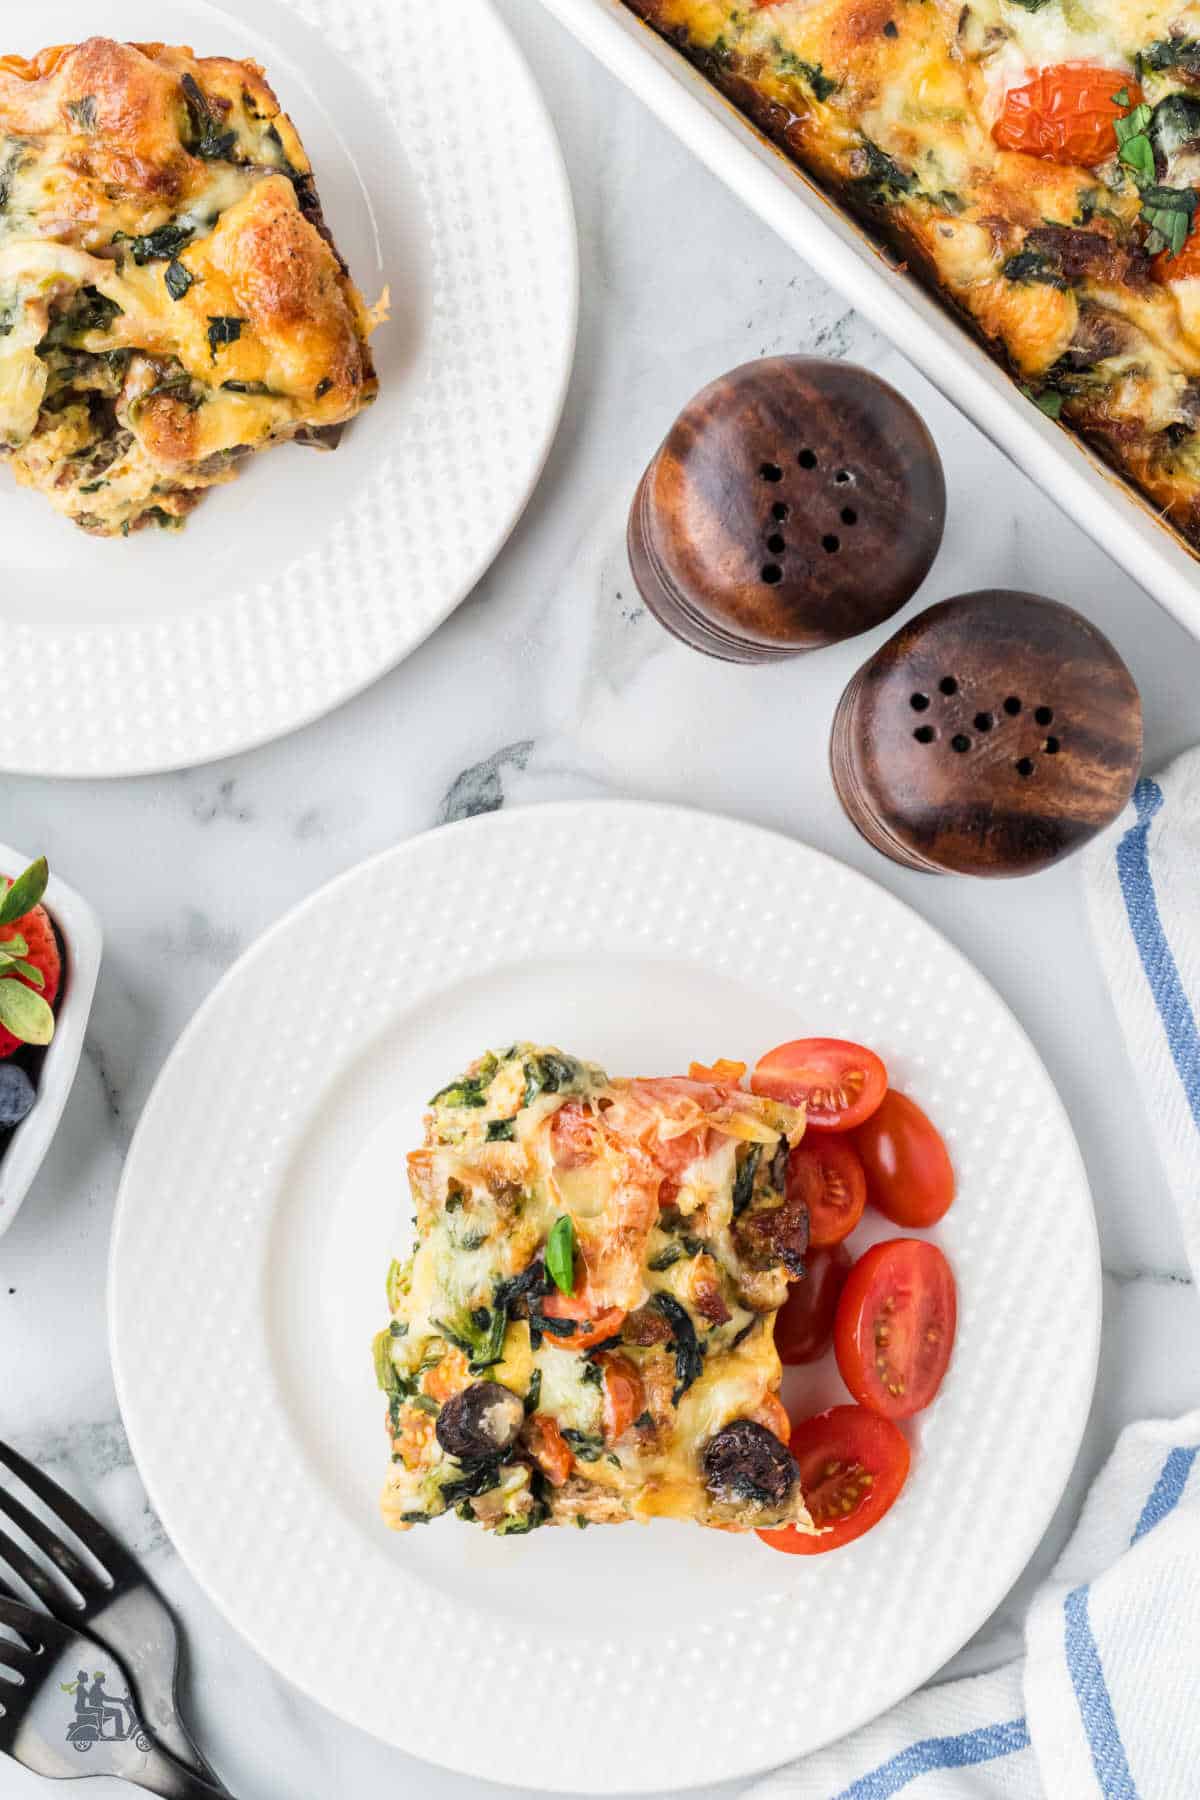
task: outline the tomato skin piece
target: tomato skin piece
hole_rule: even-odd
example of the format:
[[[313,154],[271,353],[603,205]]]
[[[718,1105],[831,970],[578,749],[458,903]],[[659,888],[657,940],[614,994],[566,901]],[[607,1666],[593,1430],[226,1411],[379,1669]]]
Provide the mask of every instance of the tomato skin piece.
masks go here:
[[[810,1133],[789,1155],[787,1181],[789,1199],[800,1198],[809,1210],[809,1249],[826,1249],[842,1242],[861,1220],[869,1194],[862,1161],[850,1142],[838,1133]]]
[[[578,1329],[569,1336],[546,1332],[544,1341],[558,1349],[578,1352],[590,1349],[619,1332],[626,1315],[620,1308],[597,1309],[586,1292],[566,1296],[556,1290],[541,1301],[541,1311],[547,1318],[574,1322],[581,1327],[586,1325],[587,1329]]]
[[[1162,286],[1176,280],[1193,279],[1200,276],[1200,234],[1193,227],[1179,254],[1172,256],[1166,248],[1152,258],[1151,267],[1152,278]]]
[[[726,1084],[735,1086],[739,1084],[746,1072],[747,1065],[743,1062],[723,1058],[719,1058],[712,1066],[694,1062],[689,1065],[688,1077],[690,1080],[704,1083]]]
[[[799,1366],[817,1361],[831,1345],[839,1300],[853,1263],[850,1252],[841,1244],[808,1253],[804,1277],[790,1284],[787,1299],[777,1315],[774,1326],[776,1349],[785,1366]]]
[[[943,1139],[925,1113],[908,1097],[891,1088],[874,1115],[856,1132],[853,1142],[863,1165],[869,1201],[891,1222],[906,1229],[925,1228],[939,1222],[954,1201],[956,1188],[954,1170]]]
[[[860,1258],[849,1274],[839,1302],[834,1331],[834,1347],[839,1370],[849,1391],[859,1404],[891,1419],[907,1418],[928,1407],[936,1396],[949,1364],[956,1329],[957,1299],[953,1274],[942,1251],[924,1239],[898,1238],[875,1245]]]
[[[621,1438],[645,1408],[644,1388],[638,1369],[630,1358],[614,1353],[597,1358],[603,1369],[603,1424],[605,1440],[611,1443]]]
[[[906,1439],[894,1424],[857,1406],[843,1405],[793,1425],[790,1448],[800,1470],[801,1489],[815,1524],[832,1527],[815,1538],[792,1527],[758,1531],[757,1536],[772,1548],[789,1554],[816,1555],[835,1550],[865,1534],[885,1515],[902,1491],[908,1477],[911,1455]],[[851,1501],[851,1510],[844,1511],[844,1502]]]
[[[570,1477],[574,1464],[574,1456],[556,1421],[549,1415],[536,1413],[528,1420],[524,1429],[523,1438],[532,1457],[554,1487],[561,1487]]]
[[[851,1130],[865,1121],[878,1106],[887,1088],[887,1071],[881,1059],[865,1047],[843,1040],[824,1038],[792,1040],[771,1050],[757,1062],[751,1076],[751,1090],[757,1095],[807,1107],[807,1125],[817,1129],[836,1132]]]
[[[1030,81],[1007,91],[1001,113],[993,128],[993,136],[999,147],[1074,166],[1094,167],[1112,157],[1118,149],[1114,123],[1143,101],[1141,86],[1126,74],[1087,64],[1067,63],[1042,67]],[[1123,90],[1129,94],[1128,105],[1117,103],[1112,97]]]

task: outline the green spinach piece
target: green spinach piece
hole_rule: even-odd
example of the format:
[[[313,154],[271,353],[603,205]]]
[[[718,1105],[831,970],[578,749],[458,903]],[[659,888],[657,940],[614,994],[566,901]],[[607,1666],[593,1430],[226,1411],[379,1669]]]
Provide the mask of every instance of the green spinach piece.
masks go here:
[[[166,287],[173,301],[180,302],[194,284],[194,278],[186,266],[177,260],[173,260],[168,264],[164,278]]]
[[[545,1253],[545,1269],[563,1295],[570,1295],[574,1288],[574,1264],[576,1241],[573,1221],[569,1215],[561,1215],[556,1221],[549,1234]]]
[[[151,233],[143,235],[130,235],[118,231],[111,240],[115,244],[123,242],[127,244],[135,263],[140,267],[151,261],[174,261],[179,253],[194,237],[194,227],[175,223],[169,223]]]
[[[673,1296],[658,1291],[649,1302],[667,1321],[672,1330],[677,1382],[672,1397],[673,1404],[677,1406],[683,1395],[703,1371],[704,1353],[698,1342],[693,1322],[683,1306]]]
[[[215,364],[219,350],[236,343],[240,340],[245,320],[237,317],[217,316],[209,316],[208,338],[213,362]]]
[[[762,1153],[762,1144],[752,1144],[737,1168],[732,1197],[732,1208],[734,1216],[740,1214],[750,1202],[753,1192],[755,1176]]]
[[[1061,290],[1067,290],[1071,284],[1047,259],[1041,251],[1028,249],[1015,253],[1006,260],[1001,271],[1005,278],[1012,282],[1042,284]]]

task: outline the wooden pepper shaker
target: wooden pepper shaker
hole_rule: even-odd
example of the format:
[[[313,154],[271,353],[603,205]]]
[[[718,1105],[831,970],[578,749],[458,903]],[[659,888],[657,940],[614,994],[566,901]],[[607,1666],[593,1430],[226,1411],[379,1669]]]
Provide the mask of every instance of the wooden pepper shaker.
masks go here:
[[[940,546],[945,516],[945,485],[936,445],[910,403],[873,373],[839,361],[786,355],[745,364],[710,384],[683,410],[642,478],[631,511],[627,536],[631,566],[645,603],[667,629],[695,648],[728,661],[775,661],[856,635],[891,617],[922,583]]]
[[[853,677],[839,703],[832,730],[831,761],[835,787],[850,819],[873,846],[897,862],[920,870],[1004,877],[1030,873],[1056,863],[1116,819],[1137,780],[1142,754],[1142,712],[1135,681],[1113,646],[1091,623],[1066,605],[1022,592],[986,590],[945,600],[905,624]]]

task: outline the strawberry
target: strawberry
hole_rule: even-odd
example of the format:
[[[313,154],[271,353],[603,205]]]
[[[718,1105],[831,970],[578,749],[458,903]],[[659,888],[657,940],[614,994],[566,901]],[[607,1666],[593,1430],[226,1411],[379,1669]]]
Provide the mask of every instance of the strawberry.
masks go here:
[[[14,881],[4,881],[0,906],[0,1059],[11,1056],[22,1044],[45,1045],[51,1041],[55,1023],[52,1009],[61,984],[61,958],[52,922],[40,902],[48,881],[48,866],[42,857]]]

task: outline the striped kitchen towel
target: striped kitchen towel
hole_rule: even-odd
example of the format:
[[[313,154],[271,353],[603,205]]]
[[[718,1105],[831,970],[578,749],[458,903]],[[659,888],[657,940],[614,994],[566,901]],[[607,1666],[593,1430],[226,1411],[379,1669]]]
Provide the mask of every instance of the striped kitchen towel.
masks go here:
[[[1200,1800],[1200,1414],[1128,1426],[1090,1493],[1072,1540],[1028,1611],[1024,1656],[993,1673],[926,1689],[846,1740],[774,1775],[753,1789],[753,1800],[999,1800]],[[1092,931],[1180,1219],[1194,1280],[1200,1280],[1200,748],[1183,755],[1159,779],[1141,779],[1122,818],[1081,859]]]

